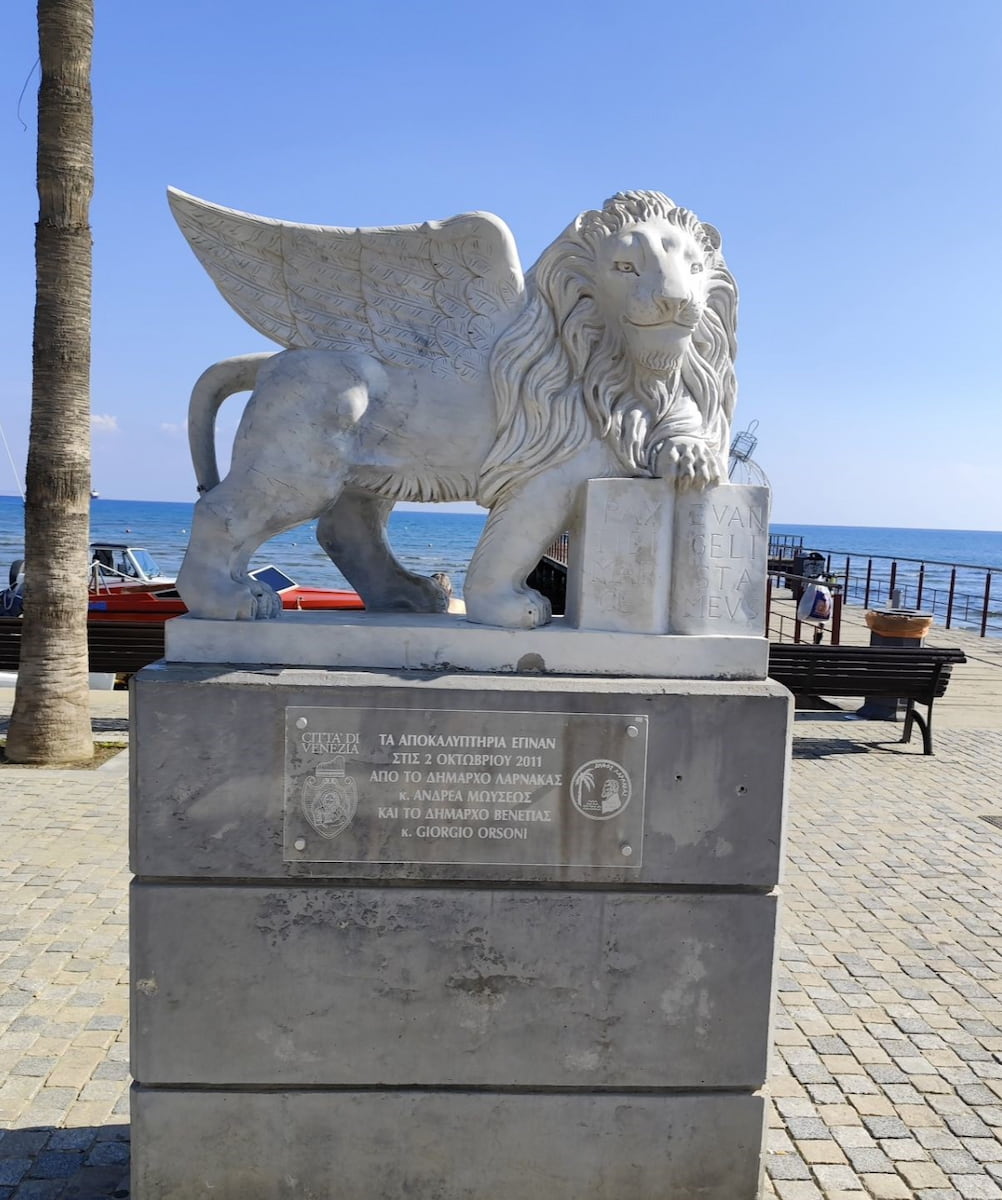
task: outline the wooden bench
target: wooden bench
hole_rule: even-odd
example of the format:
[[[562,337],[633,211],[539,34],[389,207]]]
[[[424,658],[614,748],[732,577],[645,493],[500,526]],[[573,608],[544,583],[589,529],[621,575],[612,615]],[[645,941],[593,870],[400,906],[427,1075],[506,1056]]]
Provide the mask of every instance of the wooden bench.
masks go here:
[[[934,700],[945,693],[953,664],[967,661],[960,649],[823,646],[789,643],[774,643],[770,645],[769,675],[795,694],[820,696],[901,698],[908,701],[902,742],[910,742],[914,722],[918,724],[923,736],[924,754],[932,754],[932,708]],[[89,669],[96,673],[131,674],[164,656],[164,625],[160,622],[100,622],[88,624]],[[0,670],[14,671],[18,669],[22,623],[20,618],[0,618]],[[926,705],[926,718],[914,710],[915,702]]]
[[[902,742],[910,742],[914,723],[918,724],[922,734],[925,755],[932,755],[932,712],[934,700],[945,694],[953,664],[967,661],[964,652],[956,648],[855,646],[819,646],[791,643],[770,644],[769,675],[795,694],[828,697],[864,697],[897,698],[907,701]],[[916,702],[926,706],[926,717],[915,711]]]
[[[127,622],[91,621],[88,625],[89,670],[94,673],[131,674],[164,656],[164,622]],[[21,618],[0,618],[0,670],[17,671],[23,625]]]

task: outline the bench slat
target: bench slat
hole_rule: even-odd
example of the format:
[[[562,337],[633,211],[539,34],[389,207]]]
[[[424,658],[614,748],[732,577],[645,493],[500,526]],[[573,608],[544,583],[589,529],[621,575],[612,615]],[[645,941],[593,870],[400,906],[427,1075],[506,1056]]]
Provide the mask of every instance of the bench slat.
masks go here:
[[[164,625],[158,622],[89,622],[88,627],[88,663],[91,673],[133,673],[164,655]],[[0,618],[0,670],[16,671],[18,667],[23,626],[20,618]]]

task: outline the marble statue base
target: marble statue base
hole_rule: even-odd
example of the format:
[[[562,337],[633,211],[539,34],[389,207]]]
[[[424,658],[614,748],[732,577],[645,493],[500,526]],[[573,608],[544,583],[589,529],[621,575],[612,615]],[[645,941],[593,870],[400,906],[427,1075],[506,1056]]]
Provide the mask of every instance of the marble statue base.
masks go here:
[[[625,1200],[754,1200],[759,1194],[791,698],[775,683],[258,668],[171,663],[146,668],[133,678],[131,831],[133,1200],[313,1200],[402,1196],[420,1200]]]
[[[205,620],[183,615],[166,623],[166,659],[172,662],[248,665],[275,664],[296,667],[444,670],[660,678],[762,680],[768,674],[768,644],[762,635],[656,635],[573,628],[561,617],[536,630],[524,631],[474,624],[454,614],[388,614],[353,612],[283,612],[273,620],[249,622]]]

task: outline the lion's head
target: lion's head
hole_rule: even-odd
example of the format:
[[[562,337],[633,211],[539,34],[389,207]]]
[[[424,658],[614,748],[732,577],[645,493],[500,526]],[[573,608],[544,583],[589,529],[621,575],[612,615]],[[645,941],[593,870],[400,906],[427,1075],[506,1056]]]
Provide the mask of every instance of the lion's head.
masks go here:
[[[598,211],[586,211],[545,251],[527,277],[528,306],[497,343],[491,359],[491,377],[498,409],[499,439],[483,466],[480,499],[489,506],[512,481],[560,461],[596,433],[611,444],[627,475],[656,475],[658,450],[669,436],[703,437],[721,458],[726,458],[736,389],[734,370],[737,288],[721,256],[719,233],[659,192],[619,192]]]

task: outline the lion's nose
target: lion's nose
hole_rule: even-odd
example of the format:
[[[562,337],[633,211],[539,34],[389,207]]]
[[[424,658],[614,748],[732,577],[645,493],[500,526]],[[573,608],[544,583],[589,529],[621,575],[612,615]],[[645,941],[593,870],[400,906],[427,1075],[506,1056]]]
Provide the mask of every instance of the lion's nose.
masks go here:
[[[654,300],[661,312],[669,319],[674,319],[691,300],[691,293],[686,289],[673,288],[665,283],[655,291]]]
[[[687,304],[691,301],[692,295],[688,280],[684,280],[676,272],[668,271],[658,275],[654,283],[652,299],[667,316],[674,317]]]

